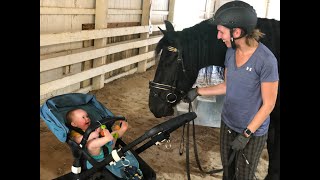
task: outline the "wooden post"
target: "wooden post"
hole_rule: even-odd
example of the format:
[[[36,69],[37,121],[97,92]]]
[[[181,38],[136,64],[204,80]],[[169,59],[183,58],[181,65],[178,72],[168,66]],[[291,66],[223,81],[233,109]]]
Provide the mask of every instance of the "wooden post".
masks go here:
[[[175,0],[169,0],[169,3],[168,12],[169,10],[167,20],[171,22],[172,24],[173,22],[174,14]]]
[[[95,23],[95,29],[102,29],[107,28],[107,24],[108,4],[108,0],[96,0]],[[92,90],[95,90],[100,89],[104,87],[104,74],[102,74],[92,78]],[[102,38],[100,39],[95,39],[94,42],[94,47],[96,48],[100,48],[106,46],[107,42],[107,38]],[[93,60],[93,68],[98,67],[106,63],[106,56],[104,56]]]
[[[141,26],[149,25],[150,12],[151,8],[151,0],[143,0],[142,5],[142,11]],[[138,72],[145,72],[147,68],[147,59],[144,61],[142,61],[138,63],[137,73]],[[148,52],[148,46],[143,47],[139,48],[139,54],[142,54]],[[148,32],[146,33],[142,33],[140,34],[140,38],[146,39],[149,38],[149,34]]]
[[[265,8],[266,6],[265,10],[266,8],[265,14],[265,18],[269,17],[268,16],[269,10],[270,0],[265,0]]]
[[[210,15],[212,14],[210,14],[211,10],[211,4],[212,0],[206,0],[205,10],[205,14],[204,18],[207,19],[211,17]]]

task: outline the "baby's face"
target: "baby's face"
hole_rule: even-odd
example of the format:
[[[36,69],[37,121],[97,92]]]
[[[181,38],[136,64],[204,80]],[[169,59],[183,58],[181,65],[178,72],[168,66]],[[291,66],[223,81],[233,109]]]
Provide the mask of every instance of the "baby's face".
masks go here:
[[[74,110],[73,117],[73,122],[75,125],[77,127],[83,130],[86,130],[89,126],[91,121],[88,115],[84,110],[80,109],[75,111]]]

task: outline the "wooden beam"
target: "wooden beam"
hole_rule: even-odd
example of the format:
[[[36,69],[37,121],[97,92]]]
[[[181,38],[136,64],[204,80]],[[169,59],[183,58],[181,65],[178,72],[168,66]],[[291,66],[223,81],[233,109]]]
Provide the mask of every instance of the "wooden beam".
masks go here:
[[[53,7],[40,7],[40,15],[85,15],[83,14],[91,15],[95,15],[96,11],[95,9],[85,8],[71,8]],[[137,15],[142,14],[142,10],[134,9],[108,9],[108,14],[111,15]]]
[[[139,22],[123,22],[107,23],[108,30],[110,28],[114,28],[127,27],[140,26],[141,24],[140,20]],[[89,23],[85,24],[82,24],[82,30],[94,30],[95,24],[93,23]]]
[[[111,15],[137,15],[142,14],[142,10],[134,9],[108,9],[108,14]]]
[[[174,12],[175,0],[169,0],[169,5],[168,10],[169,14],[168,12],[168,18],[167,16],[168,21],[173,22],[174,14]]]
[[[151,21],[150,18],[151,5],[151,0],[143,0],[142,3],[142,10],[141,25],[151,25],[150,22]],[[138,72],[142,72],[146,71],[147,59],[146,60],[138,63]],[[139,54],[142,54],[148,52],[148,46],[143,47],[139,48]],[[144,38],[147,39],[149,38],[149,32],[145,33],[141,33],[140,35],[140,38]]]
[[[136,27],[126,27],[107,29],[89,30],[85,30],[77,32],[71,32],[52,34],[41,34],[40,37],[40,47],[43,46],[73,42],[80,41],[95,39],[111,37],[116,36],[121,36],[125,35],[136,34],[146,32],[148,32],[149,28],[149,26],[140,26]]]
[[[211,9],[209,8],[211,8],[211,4],[212,0],[206,0],[205,9],[205,17],[203,18],[207,19],[210,18],[210,13]]]
[[[141,22],[118,22],[114,23],[109,23],[107,24],[108,28],[113,28],[128,27],[141,26]]]
[[[95,29],[103,29],[107,28],[107,24],[108,6],[108,0],[96,0],[96,4],[95,23]],[[97,90],[103,88],[104,86],[104,74],[100,74],[97,76],[92,78],[92,88],[93,90]],[[103,66],[106,62],[106,56],[102,56],[93,60],[93,68],[98,68],[96,67]],[[97,48],[105,47],[107,43],[107,38],[103,37],[105,38],[95,39],[94,42],[94,47]]]
[[[53,7],[40,7],[40,15],[57,15],[74,14],[85,14],[94,15],[95,13],[95,9],[83,8],[71,8]]]
[[[147,53],[135,56],[121,60],[105,65],[79,73],[72,75],[56,80],[46,83],[40,85],[40,96],[43,95],[47,94],[51,92],[68,86],[82,81],[87,79],[92,78],[111,71],[142,61],[146,59],[150,59],[150,58],[154,57],[154,51],[152,51]]]
[[[150,13],[153,15],[168,15],[169,13],[169,11],[164,11],[154,10]]]
[[[73,64],[78,63],[85,61],[112,54],[130,49],[132,49],[150,45],[158,43],[159,41],[162,37],[162,35],[158,35],[160,36],[154,36],[148,39],[137,39],[110,44],[103,48],[95,49],[87,51],[55,57],[41,60],[40,63],[40,72],[46,71],[48,70],[57,68]]]

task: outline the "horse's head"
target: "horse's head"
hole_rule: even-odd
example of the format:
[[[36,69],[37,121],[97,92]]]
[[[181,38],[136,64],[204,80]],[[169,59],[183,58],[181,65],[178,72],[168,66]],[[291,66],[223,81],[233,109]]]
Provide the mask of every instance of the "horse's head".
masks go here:
[[[180,89],[180,84],[185,84],[181,80],[180,76],[183,68],[182,50],[182,46],[179,37],[179,32],[175,31],[172,25],[169,21],[165,21],[166,31],[159,28],[164,35],[157,45],[156,50],[155,49],[157,55],[161,52],[160,58],[155,75],[154,80],[149,82],[150,93],[149,94],[149,108],[156,118],[160,117],[173,115],[174,112],[173,107],[180,101],[182,96],[186,93],[184,89]]]

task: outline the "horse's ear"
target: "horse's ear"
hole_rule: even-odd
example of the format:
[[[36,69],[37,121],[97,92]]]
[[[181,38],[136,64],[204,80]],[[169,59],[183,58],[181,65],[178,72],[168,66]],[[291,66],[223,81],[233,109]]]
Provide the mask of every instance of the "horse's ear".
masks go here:
[[[162,35],[166,35],[167,31],[166,30],[162,30],[158,25],[159,30],[164,34]]]
[[[174,31],[174,28],[170,21],[164,20],[164,21],[166,28],[167,31]]]

